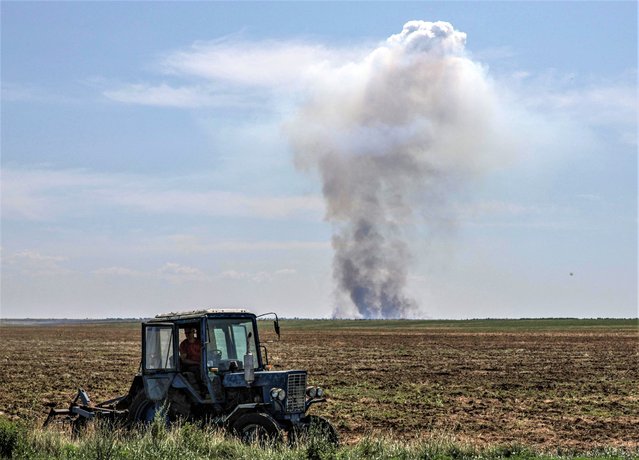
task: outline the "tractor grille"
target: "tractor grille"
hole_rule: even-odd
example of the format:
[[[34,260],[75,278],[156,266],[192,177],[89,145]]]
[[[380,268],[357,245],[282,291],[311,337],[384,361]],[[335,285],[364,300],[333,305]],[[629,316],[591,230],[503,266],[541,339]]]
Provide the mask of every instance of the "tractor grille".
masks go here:
[[[288,378],[287,391],[286,411],[290,413],[297,412],[304,412],[305,407],[306,377],[306,373],[298,373],[296,374],[289,374]]]

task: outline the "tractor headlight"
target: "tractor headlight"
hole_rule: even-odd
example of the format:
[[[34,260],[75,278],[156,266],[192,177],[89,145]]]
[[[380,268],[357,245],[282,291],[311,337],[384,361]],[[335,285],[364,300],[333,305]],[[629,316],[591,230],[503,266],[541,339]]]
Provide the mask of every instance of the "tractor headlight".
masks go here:
[[[286,391],[280,388],[271,388],[270,393],[271,399],[276,400],[283,401],[286,397]]]
[[[307,396],[311,398],[312,399],[316,397],[317,395],[317,388],[315,387],[308,387],[306,391]]]
[[[324,395],[324,390],[322,388],[318,387],[317,387],[316,391],[316,395],[319,399],[320,398]]]

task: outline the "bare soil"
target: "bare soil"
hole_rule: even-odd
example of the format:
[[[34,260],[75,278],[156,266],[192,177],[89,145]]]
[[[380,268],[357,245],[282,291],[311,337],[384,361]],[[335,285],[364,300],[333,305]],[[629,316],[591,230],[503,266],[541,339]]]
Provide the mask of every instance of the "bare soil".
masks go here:
[[[278,342],[265,323],[262,334],[276,369],[308,369],[309,383],[324,387],[330,401],[311,410],[332,420],[345,442],[355,442],[365,436],[378,435],[405,440],[419,440],[438,435],[475,445],[518,444],[538,449],[572,449],[579,451],[613,447],[639,450],[639,329],[635,327],[607,327],[485,330],[478,328],[455,328],[423,325],[384,326],[382,321],[371,327],[334,327],[330,321],[323,321],[320,327],[301,327],[299,322],[283,323],[282,340]],[[139,365],[139,325],[130,323],[41,325],[0,325],[0,415],[40,422],[48,412],[43,403],[53,401],[64,407],[81,385],[96,403],[126,393]]]

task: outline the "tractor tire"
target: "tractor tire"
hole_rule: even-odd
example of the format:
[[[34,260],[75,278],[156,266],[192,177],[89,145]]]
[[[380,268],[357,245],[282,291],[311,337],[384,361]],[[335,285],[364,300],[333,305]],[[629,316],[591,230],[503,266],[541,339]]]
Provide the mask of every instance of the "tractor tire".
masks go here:
[[[128,419],[127,420],[129,426],[134,426],[138,424],[150,424],[154,419],[157,413],[161,410],[164,410],[162,404],[148,399],[143,389],[141,389],[133,399],[129,407]]]
[[[289,433],[289,443],[292,445],[302,442],[309,442],[313,438],[322,440],[336,447],[339,446],[339,437],[337,431],[329,421],[322,417],[314,415],[309,415],[304,419],[304,423],[300,426],[293,428]]]
[[[243,442],[247,444],[257,443],[261,445],[276,444],[280,443],[282,439],[282,432],[279,426],[275,420],[267,414],[259,412],[250,412],[241,416],[232,424],[231,429],[232,433],[236,436]]]

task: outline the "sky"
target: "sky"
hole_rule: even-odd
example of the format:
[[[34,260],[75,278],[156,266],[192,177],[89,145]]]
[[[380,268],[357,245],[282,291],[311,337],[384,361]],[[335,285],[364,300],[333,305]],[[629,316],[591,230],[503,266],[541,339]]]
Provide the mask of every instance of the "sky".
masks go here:
[[[1,318],[66,318],[146,317],[165,312],[210,308],[245,308],[259,313],[273,311],[285,317],[519,318],[524,317],[637,317],[637,2],[161,2],[1,2]],[[383,245],[361,245],[361,222],[368,221]],[[387,316],[384,299],[397,299]]]

